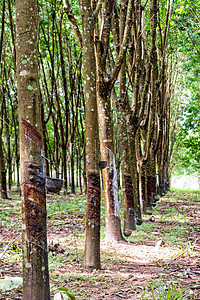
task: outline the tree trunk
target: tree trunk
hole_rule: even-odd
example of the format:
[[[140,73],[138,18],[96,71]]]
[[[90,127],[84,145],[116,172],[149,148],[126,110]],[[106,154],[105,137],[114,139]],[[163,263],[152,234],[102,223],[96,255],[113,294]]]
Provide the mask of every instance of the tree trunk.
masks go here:
[[[129,151],[128,136],[126,120],[126,115],[125,106],[126,104],[125,99],[118,99],[116,107],[117,107],[118,127],[118,133],[120,142],[119,145],[121,165],[122,177],[123,196],[124,210],[124,231],[123,231],[125,236],[129,236],[133,233],[131,232],[136,229],[135,224],[134,198],[133,189],[133,184],[131,175],[131,171],[132,157]]]
[[[6,130],[7,146],[7,161],[8,177],[8,187],[9,191],[11,191],[12,181],[12,161],[11,148],[10,131],[10,123],[8,115],[8,112],[6,108],[6,104],[5,106],[5,114]]]
[[[2,139],[0,136],[0,163],[1,179],[1,198],[4,199],[8,199],[7,191],[6,176],[6,171],[4,161],[2,146]]]
[[[4,86],[3,80],[2,80],[2,97],[0,111],[1,120],[0,135],[0,166],[1,186],[1,198],[4,199],[8,199],[7,193],[6,176],[5,162],[4,158],[3,147],[3,141],[2,137],[3,127],[3,102],[5,101]],[[5,19],[5,5],[6,1],[4,0],[2,3],[2,15],[1,24],[0,43],[0,55],[1,71],[2,75],[1,73],[2,78],[3,79],[4,75],[3,76],[4,68],[4,61],[2,64],[3,43],[4,39]]]
[[[48,158],[48,150],[47,143],[46,126],[44,110],[44,106],[42,96],[40,92],[41,109],[41,113],[42,127],[43,138],[44,150],[44,155],[46,159],[45,160],[45,174],[46,176],[50,176],[49,171],[49,162],[50,160]]]
[[[83,266],[87,268],[97,269],[101,268],[100,257],[100,185],[99,162],[98,123],[97,105],[96,92],[96,71],[94,49],[94,23],[92,19],[93,18],[90,0],[83,0],[81,3],[81,9],[83,29],[83,54],[85,97],[85,111],[86,129],[85,133],[86,147],[86,161],[87,183],[87,207],[86,230],[86,236]]]
[[[74,166],[74,149],[73,138],[70,146],[70,158],[71,174],[71,193],[74,194],[75,194],[75,181]]]
[[[155,203],[156,189],[156,164],[155,157],[153,154],[153,157],[152,155],[146,165],[146,173],[147,179],[146,177],[147,183],[147,206],[148,208],[152,208],[152,204]]]
[[[127,91],[126,82],[126,57],[125,57],[120,70],[118,78],[119,78],[119,98],[116,102],[117,115],[118,121],[118,133],[120,142],[119,145],[121,165],[122,177],[123,196],[124,210],[124,229],[123,231],[125,236],[129,236],[133,233],[131,232],[136,229],[135,222],[134,200],[133,185],[131,174],[132,157],[130,154],[128,140],[128,132],[126,116],[127,116],[127,110],[130,109],[129,103],[129,99]],[[120,21],[119,36],[120,46],[123,42],[124,32],[125,28],[127,12],[127,8],[128,0],[123,0],[125,1],[121,1],[120,14]],[[117,51],[117,55],[120,50]]]
[[[106,219],[106,238],[109,242],[110,240],[117,241],[123,240],[121,229],[121,223],[119,207],[118,190],[117,174],[115,162],[115,158],[113,140],[113,126],[111,116],[111,111],[109,95],[105,95],[103,96],[98,93],[98,104],[99,124],[100,142],[101,156],[101,160],[107,162],[107,167],[102,170],[103,183],[104,191],[105,209]],[[100,85],[99,88],[103,88]],[[103,89],[105,93],[106,89]]]
[[[23,258],[23,300],[46,300],[50,299],[47,246],[46,211],[45,181],[44,164],[42,152],[42,139],[41,135],[42,131],[41,112],[41,104],[39,100],[39,86],[38,63],[38,42],[39,28],[38,5],[36,0],[30,0],[24,1],[16,0],[16,42],[18,99],[19,117],[20,139],[20,159],[21,175],[22,197],[22,226]]]
[[[0,173],[1,179],[0,177],[1,183],[1,198],[4,199],[8,199],[7,191],[6,174],[5,162],[3,150],[3,143],[2,134],[2,130],[0,130]],[[3,126],[2,127],[3,129]]]
[[[140,220],[142,220],[141,208],[139,196],[139,187],[138,183],[139,177],[137,167],[136,147],[135,138],[135,126],[128,124],[128,134],[129,150],[129,154],[131,158],[131,174],[133,189],[133,197],[134,203],[135,217]]]
[[[147,214],[147,186],[145,165],[141,162],[139,165],[139,191],[140,199],[141,213],[143,214]]]

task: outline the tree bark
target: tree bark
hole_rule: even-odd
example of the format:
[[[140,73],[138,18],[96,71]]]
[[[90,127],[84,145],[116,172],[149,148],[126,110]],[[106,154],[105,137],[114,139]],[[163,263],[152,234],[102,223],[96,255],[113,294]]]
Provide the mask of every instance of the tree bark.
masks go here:
[[[8,199],[7,191],[6,176],[5,162],[4,158],[3,149],[3,142],[1,134],[0,135],[0,167],[1,183],[1,198],[4,199]]]
[[[101,87],[99,82],[98,97],[98,104],[99,124],[100,142],[101,156],[101,160],[107,162],[107,167],[102,170],[103,181],[104,193],[105,209],[106,213],[106,238],[109,242],[111,240],[118,241],[123,240],[121,229],[121,223],[119,207],[118,190],[117,182],[117,178],[114,178],[114,172],[116,171],[113,138],[113,127],[111,115],[110,98],[109,91],[107,95],[102,95],[100,94],[102,86]],[[102,89],[102,90],[106,91],[106,88]]]
[[[135,222],[134,200],[134,196],[133,183],[131,175],[131,166],[133,163],[132,158],[133,158],[129,150],[128,132],[126,116],[127,116],[127,112],[130,108],[129,103],[129,99],[127,91],[126,82],[126,56],[123,62],[121,68],[118,78],[119,78],[119,99],[116,100],[116,106],[118,122],[118,134],[120,142],[119,144],[120,158],[121,167],[122,175],[123,199],[124,207],[124,229],[123,231],[125,236],[129,236],[133,233],[131,232],[136,229]],[[119,48],[116,49],[116,55],[118,55],[120,46],[122,44],[123,40],[125,26],[127,13],[127,7],[128,1],[121,1],[120,8],[120,27],[118,30],[118,23],[116,17],[113,26],[114,36],[116,45],[119,44]]]
[[[45,180],[44,165],[42,150],[42,128],[39,93],[38,56],[38,42],[39,28],[38,5],[37,0],[30,0],[24,1],[16,0],[16,40],[17,72],[18,101],[19,115],[20,143],[20,160],[21,176],[22,198],[22,231],[23,253],[23,300],[46,300],[50,299],[48,264],[47,245],[46,212]]]

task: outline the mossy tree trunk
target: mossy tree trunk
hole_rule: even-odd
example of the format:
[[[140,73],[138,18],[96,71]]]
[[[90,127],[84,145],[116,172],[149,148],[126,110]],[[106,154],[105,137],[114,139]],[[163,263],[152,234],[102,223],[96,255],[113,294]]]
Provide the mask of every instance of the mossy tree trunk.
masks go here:
[[[20,164],[21,176],[22,198],[22,231],[23,253],[23,300],[50,300],[49,279],[48,266],[47,243],[46,212],[45,179],[44,164],[42,150],[42,127],[39,94],[38,54],[38,37],[39,29],[38,6],[37,0],[30,0],[24,1],[16,0],[16,40],[17,72],[18,101],[19,115],[20,143]]]

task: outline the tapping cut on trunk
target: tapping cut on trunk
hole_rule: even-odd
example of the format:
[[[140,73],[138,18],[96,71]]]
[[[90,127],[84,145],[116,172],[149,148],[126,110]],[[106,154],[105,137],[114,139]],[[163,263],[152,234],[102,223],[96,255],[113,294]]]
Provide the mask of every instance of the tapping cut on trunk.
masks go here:
[[[114,215],[115,213],[115,202],[113,190],[113,169],[109,169],[107,170],[108,174],[107,188],[108,192],[109,204],[110,213]]]
[[[126,208],[124,211],[124,235],[127,237],[129,237],[136,228],[135,223],[134,201],[133,194],[133,185],[131,175],[127,174],[124,174],[125,195],[125,202]]]
[[[156,193],[156,177],[151,176],[147,176],[147,203],[150,208],[151,206],[154,201]]]
[[[8,199],[7,191],[6,180],[6,172],[2,170],[1,171],[1,198],[4,199]]]
[[[133,186],[132,182],[131,175],[124,174],[125,184],[125,189],[126,197],[127,205],[128,209],[134,210],[133,192]]]
[[[24,194],[25,218],[25,223],[27,236],[27,240],[41,247],[46,250],[45,235],[46,237],[46,215],[45,196],[44,181],[43,166],[32,162],[24,162],[24,182],[23,186]]]
[[[24,194],[25,200],[25,207],[26,211],[25,224],[27,232],[27,237],[28,241],[41,247],[45,250],[46,250],[46,244],[43,242],[45,238],[46,232],[45,224],[46,216],[46,212],[38,203],[34,202],[31,200],[25,195]]]
[[[33,141],[41,148],[42,148],[42,138],[40,133],[28,122],[24,119],[22,117],[21,121],[22,125],[22,129],[25,136],[26,136]]]
[[[98,222],[100,222],[100,176],[95,172],[88,172],[88,181],[87,186],[88,202],[87,206],[88,214],[88,220],[94,219],[95,220]]]
[[[143,201],[145,201],[146,203],[145,190],[145,176],[141,176],[141,187],[142,197]]]
[[[101,269],[100,254],[100,179],[99,172],[95,171],[88,171],[87,176],[87,209],[86,232],[86,239],[84,255],[83,261],[83,265],[85,268],[96,269]]]

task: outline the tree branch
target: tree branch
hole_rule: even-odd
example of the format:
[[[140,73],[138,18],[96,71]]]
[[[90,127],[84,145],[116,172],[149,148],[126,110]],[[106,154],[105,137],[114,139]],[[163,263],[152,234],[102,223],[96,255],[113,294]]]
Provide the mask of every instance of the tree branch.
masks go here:
[[[103,0],[99,0],[95,9],[93,13],[94,17],[94,19],[95,21],[97,17],[100,10],[101,9]]]
[[[82,51],[82,36],[80,31],[76,20],[70,5],[68,0],[63,0],[63,8],[65,13],[66,13],[71,24],[75,35],[77,39],[79,45]]]
[[[126,26],[125,24],[124,36],[122,44],[120,47],[120,51],[113,71],[111,77],[111,88],[112,88],[117,78],[126,53],[130,36],[130,35],[132,20],[133,4],[133,0],[129,0],[127,11]]]

